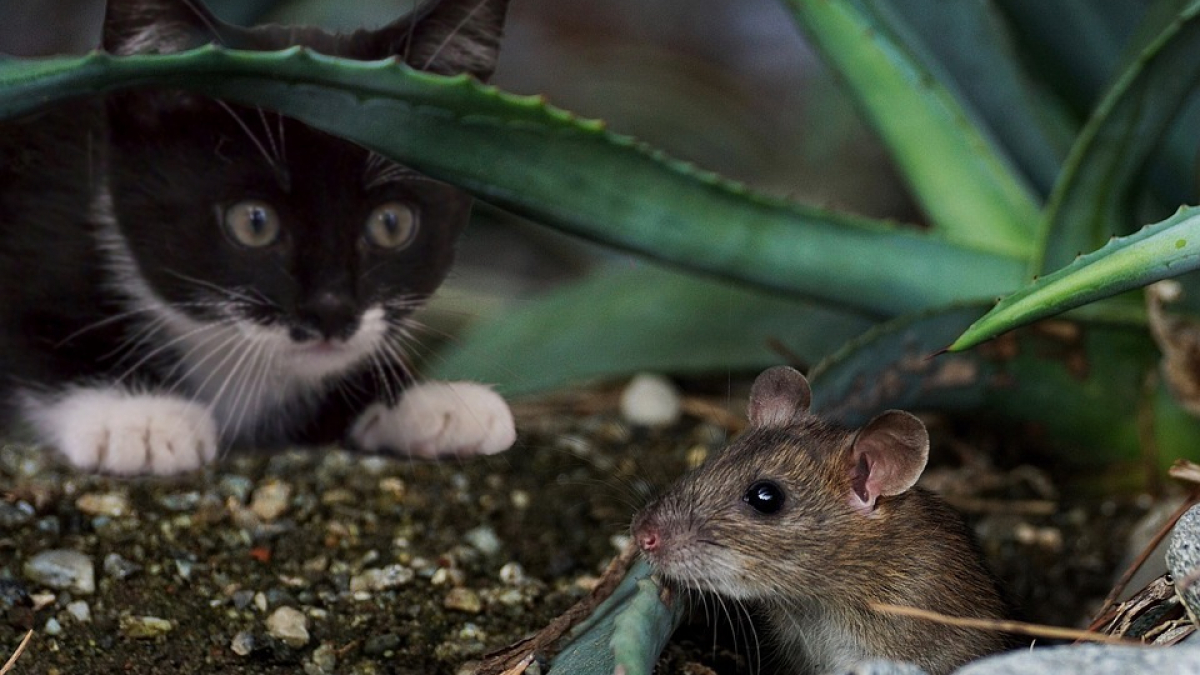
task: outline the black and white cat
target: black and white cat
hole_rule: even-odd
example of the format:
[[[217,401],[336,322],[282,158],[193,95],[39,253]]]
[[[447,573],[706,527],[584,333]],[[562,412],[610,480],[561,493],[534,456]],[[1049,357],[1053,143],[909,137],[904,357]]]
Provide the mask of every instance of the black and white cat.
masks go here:
[[[354,145],[277,114],[219,102],[183,91],[132,91],[70,105],[0,128],[0,398],[10,423],[24,422],[77,466],[118,474],[177,473],[211,462],[223,446],[347,441],[360,449],[432,456],[499,452],[516,440],[511,414],[503,399],[485,386],[467,382],[413,384],[405,358],[415,324],[410,316],[444,280],[471,207],[469,196]],[[194,0],[109,0],[102,46],[112,54],[170,53],[216,41],[232,48],[270,50],[301,44],[323,53],[360,59],[399,57],[414,67],[443,74],[468,73],[485,80],[494,68],[506,0],[441,0],[379,30],[336,35],[309,28],[269,26],[247,29],[222,24]]]

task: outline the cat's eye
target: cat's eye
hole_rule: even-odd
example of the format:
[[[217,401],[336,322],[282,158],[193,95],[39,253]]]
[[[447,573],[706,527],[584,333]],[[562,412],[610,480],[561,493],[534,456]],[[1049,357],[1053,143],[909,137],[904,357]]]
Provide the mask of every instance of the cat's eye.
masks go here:
[[[374,246],[390,250],[399,250],[409,245],[415,237],[417,230],[417,221],[416,214],[410,206],[400,202],[389,202],[378,207],[371,213],[365,225],[365,237]]]
[[[756,511],[764,515],[773,515],[781,510],[785,501],[785,495],[783,489],[774,482],[762,480],[756,482],[749,487],[742,499]]]
[[[268,246],[278,241],[281,229],[278,214],[269,204],[258,200],[246,200],[235,204],[227,209],[224,214],[224,226],[236,242],[247,247],[256,248]]]

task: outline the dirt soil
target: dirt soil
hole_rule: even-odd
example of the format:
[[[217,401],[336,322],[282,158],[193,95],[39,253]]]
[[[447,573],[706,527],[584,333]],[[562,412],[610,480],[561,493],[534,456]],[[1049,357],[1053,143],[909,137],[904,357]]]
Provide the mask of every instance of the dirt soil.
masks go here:
[[[214,469],[173,480],[121,479],[84,475],[68,470],[51,454],[15,443],[0,448],[0,664],[31,628],[35,634],[13,672],[22,674],[303,673],[451,675],[483,652],[523,637],[580,598],[621,543],[632,513],[654,491],[722,445],[735,424],[721,414],[693,416],[663,430],[631,429],[619,419],[609,396],[584,397],[567,404],[518,407],[519,445],[501,456],[435,463],[357,456],[333,447],[227,459]],[[1088,499],[1064,497],[1054,476],[1006,458],[1014,441],[961,432],[933,417],[934,464],[924,480],[966,511],[992,564],[1026,619],[1072,626],[1083,624],[1110,587],[1127,549],[1127,533],[1155,502],[1147,497]],[[663,657],[660,673],[749,673],[755,650],[743,627],[733,636],[723,619],[715,635],[701,624],[685,628]],[[44,551],[69,550],[80,569],[58,578],[45,576]],[[94,589],[85,580],[90,565]]]

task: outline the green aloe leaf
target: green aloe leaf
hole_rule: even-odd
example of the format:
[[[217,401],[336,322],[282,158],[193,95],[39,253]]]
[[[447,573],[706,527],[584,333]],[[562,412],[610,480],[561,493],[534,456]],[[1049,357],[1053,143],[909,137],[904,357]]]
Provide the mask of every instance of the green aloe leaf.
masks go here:
[[[920,63],[935,64],[946,74],[938,79],[986,128],[995,141],[995,152],[1004,152],[1043,200],[1049,194],[1080,126],[1059,96],[1029,73],[1023,64],[1021,47],[1006,16],[1001,11],[1006,2],[946,2],[942,0],[888,0],[872,5],[892,28],[898,40],[916,54]]]
[[[599,273],[512,311],[501,319],[475,326],[444,352],[430,375],[441,380],[467,378],[494,383],[507,395],[548,389],[581,379],[624,375],[643,370],[683,373],[760,369],[784,360],[768,344],[774,338],[799,357],[814,363],[872,325],[872,321],[859,315],[829,310],[714,280],[685,275],[652,266]]]
[[[625,675],[651,675],[658,657],[681,618],[682,603],[677,602],[667,605],[660,599],[661,587],[650,578],[651,571],[644,561],[638,560],[611,596],[584,622],[578,626],[567,636],[568,644],[551,662],[550,672],[568,675],[612,675],[622,668]]]
[[[1027,62],[1049,90],[1063,96],[1081,122],[1086,118],[1120,69],[1132,39],[1150,3],[1146,0],[1025,0],[989,0],[990,4],[1005,16]]]
[[[847,425],[859,426],[884,409],[936,410],[964,414],[1012,429],[1024,428],[1033,436],[1045,438],[1064,464],[1097,468],[1110,466],[1134,479],[1148,466],[1167,467],[1176,458],[1200,458],[1200,422],[1186,414],[1164,388],[1146,388],[1147,375],[1159,366],[1160,353],[1142,324],[1086,320],[1034,325],[1005,336],[1003,345],[986,345],[974,351],[930,356],[959,333],[983,310],[981,306],[958,306],[902,317],[879,325],[821,363],[811,372],[814,411]],[[1153,444],[1139,434],[1139,424],[1152,421]],[[1157,449],[1157,458],[1142,455]]]
[[[887,13],[878,11],[878,3],[861,0],[788,0],[787,4],[819,50],[846,81],[885,143],[891,148],[892,157],[937,229],[953,240],[1009,255],[1026,256],[1031,249],[1030,239],[1040,214],[1039,206],[1029,186],[944,83],[948,79],[935,64],[924,62],[918,53],[898,37],[903,32],[889,22]]]
[[[1149,157],[1169,130],[1178,113],[1200,85],[1200,2],[1192,0],[1152,38],[1107,93],[1075,143],[1048,207],[1034,264],[1034,272],[1066,266],[1076,255],[1096,249],[1112,235],[1127,232],[1133,223],[1131,208],[1137,184]]]
[[[36,61],[0,61],[0,117],[12,118],[59,100],[134,86],[165,85],[277,110],[362,144],[435,177],[460,185],[493,204],[577,235],[686,268],[886,316],[966,298],[995,297],[1020,283],[1022,260],[904,228],[800,206],[764,196],[673,159],[637,141],[605,131],[601,123],[580,120],[533,97],[517,97],[463,78],[445,78],[417,72],[394,62],[363,63],[319,55],[299,48],[273,53],[237,52],[208,47],[181,54],[116,58],[101,54]]]
[[[989,312],[973,324],[950,345],[949,351],[965,350],[1015,327],[1166,278],[1173,277],[1200,268],[1200,208],[1187,206],[1165,221],[1149,226],[1130,236],[1113,239],[1101,249],[1079,258],[1065,268],[1039,279],[1002,300]]]

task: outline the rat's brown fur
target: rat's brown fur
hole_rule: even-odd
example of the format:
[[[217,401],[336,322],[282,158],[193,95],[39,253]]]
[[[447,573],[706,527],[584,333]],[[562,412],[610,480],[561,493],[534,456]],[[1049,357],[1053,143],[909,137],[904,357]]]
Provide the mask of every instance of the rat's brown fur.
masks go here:
[[[636,517],[633,532],[640,543],[649,532],[658,538],[645,556],[673,583],[758,605],[782,654],[795,673],[816,673],[848,668],[865,659],[888,658],[913,662],[935,675],[1005,646],[999,633],[953,627],[872,612],[870,602],[904,605],[965,617],[998,619],[1005,614],[1004,604],[961,518],[932,493],[916,487],[891,496],[881,495],[868,512],[853,502],[856,433],[827,424],[807,412],[807,399],[798,392],[793,416],[766,415],[740,439],[666,492]],[[758,513],[743,498],[749,486],[765,479],[776,483],[787,497],[781,511],[771,514]]]

